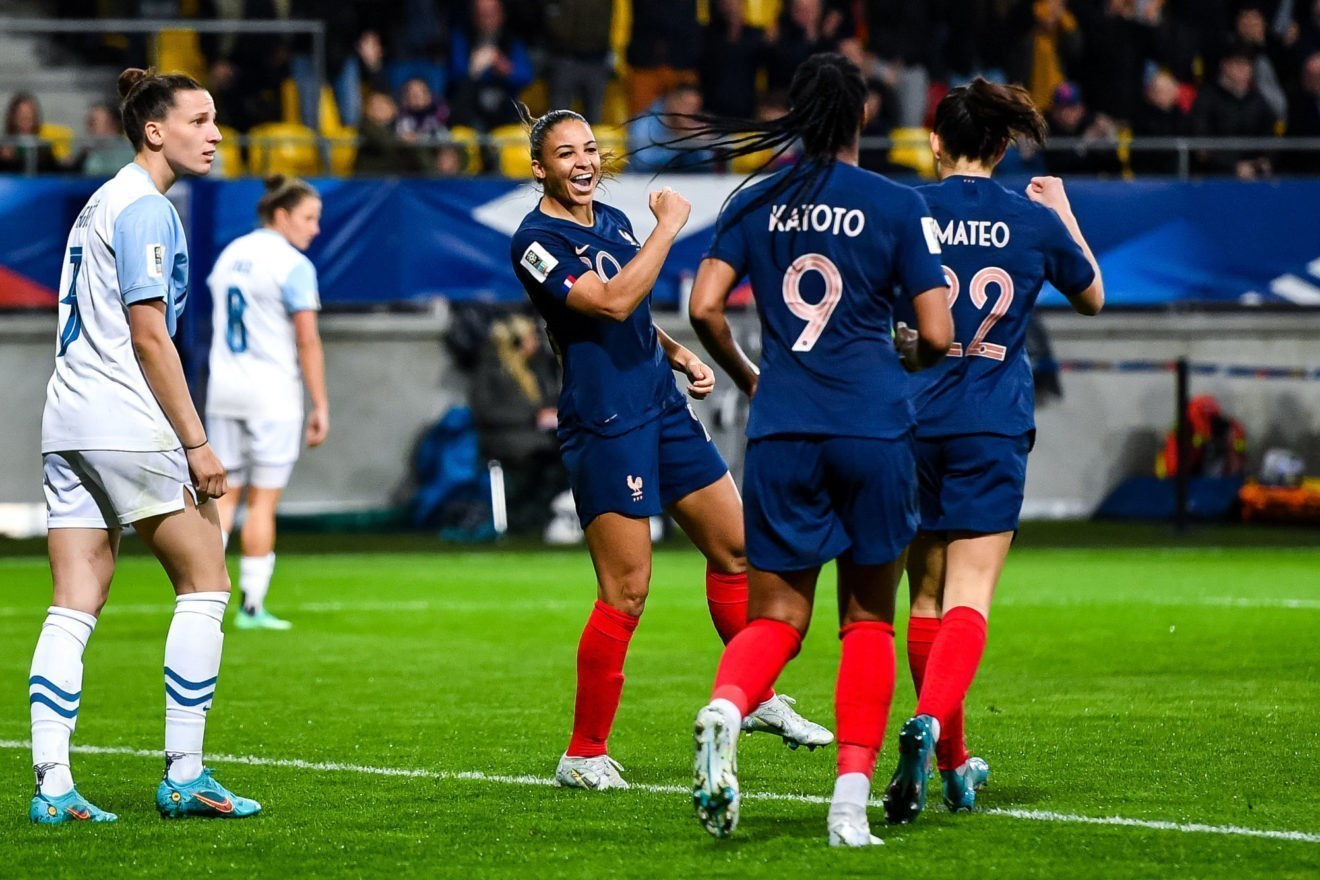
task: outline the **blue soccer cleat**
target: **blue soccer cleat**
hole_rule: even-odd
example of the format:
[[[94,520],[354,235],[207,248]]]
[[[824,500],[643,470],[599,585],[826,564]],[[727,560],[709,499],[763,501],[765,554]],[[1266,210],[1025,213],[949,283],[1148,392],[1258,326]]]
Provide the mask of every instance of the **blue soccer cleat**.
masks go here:
[[[930,715],[919,715],[907,720],[900,731],[898,765],[884,796],[883,803],[886,820],[889,824],[905,824],[914,821],[925,806],[927,781],[936,744],[935,721]]]
[[[57,796],[46,795],[38,791],[31,801],[29,813],[30,822],[41,824],[59,824],[67,822],[117,822],[117,815],[100,809],[81,796],[75,788],[63,795]]]
[[[989,770],[988,763],[981,758],[973,756],[953,770],[941,770],[943,800],[951,812],[971,812],[974,808],[976,793],[988,782]]]
[[[162,818],[182,818],[188,816],[220,818],[243,818],[257,814],[262,808],[257,801],[235,795],[213,778],[209,769],[204,768],[200,776],[189,783],[176,783],[165,777],[158,788],[156,796],[157,807]]]

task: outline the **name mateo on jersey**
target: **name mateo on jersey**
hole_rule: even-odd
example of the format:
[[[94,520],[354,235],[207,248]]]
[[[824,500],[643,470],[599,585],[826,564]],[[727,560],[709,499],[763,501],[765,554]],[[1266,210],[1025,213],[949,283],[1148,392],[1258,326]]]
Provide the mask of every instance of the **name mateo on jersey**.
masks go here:
[[[836,207],[824,204],[807,204],[791,207],[782,204],[771,206],[768,229],[772,232],[813,231],[837,235],[841,233],[848,237],[856,237],[864,230],[865,216],[861,210]]]
[[[1002,248],[1008,245],[1010,238],[1010,229],[1004,221],[971,221],[951,220],[943,228],[937,227],[937,236],[941,246],[956,246],[961,245]]]

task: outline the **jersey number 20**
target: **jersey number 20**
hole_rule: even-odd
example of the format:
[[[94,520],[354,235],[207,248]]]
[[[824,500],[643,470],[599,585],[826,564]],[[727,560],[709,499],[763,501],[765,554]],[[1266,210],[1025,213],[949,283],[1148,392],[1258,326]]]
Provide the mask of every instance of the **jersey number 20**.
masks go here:
[[[243,321],[246,302],[241,289],[235,286],[230,286],[227,291],[227,327],[226,338],[229,349],[236,354],[245,352],[248,348],[246,329]]]
[[[992,283],[999,288],[999,295],[990,312],[981,323],[972,339],[965,348],[958,342],[953,342],[947,354],[952,357],[977,356],[1003,362],[1007,349],[1002,345],[984,342],[985,338],[993,327],[1008,311],[1014,297],[1014,285],[1011,275],[1002,268],[990,266],[981,269],[972,278],[968,288],[968,294],[974,306],[979,310],[983,310],[988,300],[987,290]],[[949,284],[948,305],[952,308],[960,293],[960,281],[954,270],[944,265],[943,270]]]
[[[843,281],[840,270],[826,255],[815,253],[809,253],[796,257],[783,278],[782,291],[786,305],[795,316],[808,322],[792,346],[793,351],[806,352],[811,351],[823,332],[840,300],[843,289]],[[819,273],[825,281],[825,292],[817,303],[809,303],[802,297],[801,288],[803,276],[812,271]]]

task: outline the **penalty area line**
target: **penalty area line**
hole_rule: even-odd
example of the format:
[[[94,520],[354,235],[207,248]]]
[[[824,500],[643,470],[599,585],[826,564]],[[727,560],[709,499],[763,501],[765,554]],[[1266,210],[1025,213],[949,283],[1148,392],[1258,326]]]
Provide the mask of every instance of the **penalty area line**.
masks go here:
[[[206,757],[216,763],[406,778],[420,778],[441,781],[469,781],[503,785],[551,787],[554,780],[535,776],[490,774],[478,771],[454,771],[372,766],[341,762],[239,755],[212,754]],[[1126,827],[1184,833],[1200,833],[1313,843],[1320,843],[1320,833],[1258,829],[1237,826],[1136,819],[1118,816],[1100,817],[1046,811],[1000,808],[978,810],[981,815],[1029,821]],[[80,754],[161,758],[162,751],[121,747],[74,745],[70,751]],[[828,797],[766,792],[743,792],[745,800],[779,801],[823,805],[830,803]],[[682,786],[633,783],[630,790],[669,795],[690,795],[690,789]],[[0,740],[0,750],[30,749],[28,741]]]

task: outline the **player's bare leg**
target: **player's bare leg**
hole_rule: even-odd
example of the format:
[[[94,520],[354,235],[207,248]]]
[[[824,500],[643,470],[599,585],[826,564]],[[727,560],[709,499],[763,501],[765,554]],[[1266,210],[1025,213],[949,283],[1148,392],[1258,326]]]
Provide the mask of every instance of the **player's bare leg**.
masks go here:
[[[275,566],[276,512],[282,489],[248,486],[247,491],[247,511],[241,534],[241,549],[239,585],[243,601],[234,621],[236,628],[244,630],[289,630],[292,624],[268,612],[264,604]]]

